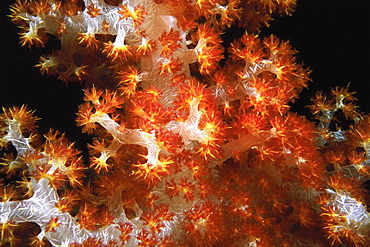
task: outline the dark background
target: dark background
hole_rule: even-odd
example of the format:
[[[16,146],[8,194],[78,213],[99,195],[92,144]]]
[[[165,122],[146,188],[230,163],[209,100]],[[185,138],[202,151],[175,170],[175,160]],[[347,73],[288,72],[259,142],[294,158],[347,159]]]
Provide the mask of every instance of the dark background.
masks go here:
[[[313,82],[309,85],[309,89],[303,91],[299,100],[294,104],[292,109],[300,114],[309,116],[309,111],[304,106],[310,103],[309,98],[315,95],[317,89],[328,93],[332,86],[346,86],[350,81],[350,89],[357,92],[358,104],[363,112],[370,112],[370,1],[351,1],[299,1],[296,10],[292,16],[278,19],[271,23],[271,27],[262,29],[261,36],[266,36],[272,33],[285,40],[289,39],[298,52],[298,59],[313,70],[312,76]],[[75,114],[83,97],[82,87],[76,83],[70,83],[68,86],[52,77],[42,76],[39,71],[34,65],[38,63],[40,54],[47,54],[44,49],[34,48],[30,51],[27,47],[20,47],[18,36],[19,29],[12,24],[7,16],[9,13],[8,6],[15,1],[1,0],[0,5],[1,9],[0,34],[1,47],[0,54],[1,61],[0,88],[0,105],[6,107],[27,104],[30,109],[36,110],[36,115],[43,119],[39,121],[41,134],[47,132],[50,127],[66,133],[67,137],[72,141],[77,141],[77,148],[84,149],[86,138],[75,125]]]

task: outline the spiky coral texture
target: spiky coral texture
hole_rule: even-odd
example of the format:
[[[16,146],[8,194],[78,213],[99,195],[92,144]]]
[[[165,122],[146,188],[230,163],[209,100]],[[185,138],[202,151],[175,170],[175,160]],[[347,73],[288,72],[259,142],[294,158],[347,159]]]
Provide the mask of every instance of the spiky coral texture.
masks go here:
[[[23,190],[16,190],[5,182],[2,194],[2,240],[17,243],[13,228],[22,222],[36,222],[41,228],[38,238],[46,237],[53,245],[167,246],[243,246],[247,244],[260,246],[359,245],[368,243],[369,215],[365,208],[365,194],[358,185],[368,177],[368,117],[357,114],[352,103],[354,99],[347,89],[333,89],[333,101],[319,94],[312,109],[320,121],[318,134],[314,125],[300,116],[289,112],[289,104],[307,83],[309,71],[295,61],[295,52],[288,43],[273,36],[262,39],[253,34],[260,26],[268,23],[272,12],[288,15],[294,6],[294,1],[232,1],[228,2],[196,1],[130,2],[113,5],[100,1],[44,1],[18,2],[13,8],[12,19],[26,30],[21,36],[23,46],[42,45],[45,40],[43,31],[60,37],[63,43],[62,50],[43,60],[39,66],[44,73],[57,74],[64,80],[84,80],[86,87],[86,103],[80,106],[77,122],[85,131],[97,135],[91,146],[90,164],[83,165],[78,153],[64,136],[52,130],[43,144],[36,142],[34,118],[25,108],[4,109],[2,117],[2,145],[15,147],[17,154],[4,159],[3,171],[9,173],[13,167],[19,167],[16,172],[31,182],[34,192],[29,199],[22,197]],[[220,44],[220,34],[234,23],[248,30],[240,39],[232,43],[226,54]],[[341,111],[355,123],[349,132],[330,131],[329,125],[337,111]],[[348,209],[354,209],[355,215],[348,213]]]

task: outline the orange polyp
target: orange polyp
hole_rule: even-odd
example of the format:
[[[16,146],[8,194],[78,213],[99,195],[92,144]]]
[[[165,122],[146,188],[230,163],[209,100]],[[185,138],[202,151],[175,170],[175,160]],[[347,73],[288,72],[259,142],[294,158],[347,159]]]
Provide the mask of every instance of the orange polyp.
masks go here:
[[[20,43],[22,46],[26,46],[29,48],[33,47],[31,46],[40,47],[44,47],[44,44],[47,42],[48,38],[47,36],[42,29],[37,29],[31,28],[33,29],[25,29],[25,31],[21,33],[20,34]]]
[[[139,26],[140,25],[144,22],[145,18],[144,16],[148,15],[149,14],[145,11],[143,6],[139,5],[135,6],[133,9],[125,5],[121,5],[120,3],[119,7],[121,8],[118,12],[118,13],[123,16],[119,18],[122,19],[131,18],[133,21],[135,26]]]
[[[38,66],[42,74],[52,75],[66,82],[78,81],[85,92],[84,102],[79,106],[76,122],[86,136],[76,138],[79,144],[87,137],[87,149],[81,152],[62,133],[52,130],[45,135],[37,133],[36,122],[38,118],[24,106],[4,109],[0,116],[0,183],[1,245],[18,246],[41,245],[49,239],[52,245],[79,246],[185,246],[189,247],[224,246],[368,246],[370,240],[367,186],[370,175],[370,116],[357,111],[354,94],[348,87],[332,89],[329,96],[319,92],[309,108],[314,116],[312,121],[299,115],[291,106],[310,80],[310,71],[297,58],[297,52],[290,43],[274,35],[265,36],[264,26],[268,26],[273,18],[292,13],[297,0],[158,0],[150,1],[94,0],[16,0],[11,8],[10,19],[21,28],[20,41],[22,46],[60,49],[41,57]],[[37,231],[30,234],[31,229],[18,228],[24,221],[36,222]],[[63,112],[53,108],[46,96],[41,102],[58,116]],[[22,240],[32,235],[31,244]],[[15,90],[14,97],[24,96]],[[62,123],[68,122],[67,118],[60,117]]]
[[[58,217],[52,217],[48,223],[48,225],[45,231],[46,232],[50,232],[48,231],[54,232],[56,231],[56,227],[57,229],[61,224],[61,223]]]
[[[165,32],[158,38],[158,39],[162,47],[160,54],[164,57],[168,58],[169,57],[178,49],[181,47],[180,44],[180,36],[179,32],[174,30],[174,29],[169,30],[171,31]]]
[[[170,60],[167,62],[162,63],[159,67],[160,72],[160,76],[161,75],[175,74],[181,70],[181,67],[182,63],[180,63],[178,59],[174,60]]]
[[[131,49],[132,48],[128,45],[123,45],[117,46],[113,43],[111,42],[109,42],[104,44],[104,48],[103,53],[105,53],[108,58],[112,59],[112,61],[115,61],[120,60],[118,61],[126,60],[130,57],[132,56]]]
[[[89,48],[96,49],[99,47],[100,43],[94,36],[94,35],[87,33],[82,33],[78,34],[79,38],[78,37],[79,44],[82,44]]]
[[[92,18],[97,17],[95,16],[101,15],[100,9],[93,4],[95,3],[92,3],[88,6],[87,7],[88,11],[87,12]]]

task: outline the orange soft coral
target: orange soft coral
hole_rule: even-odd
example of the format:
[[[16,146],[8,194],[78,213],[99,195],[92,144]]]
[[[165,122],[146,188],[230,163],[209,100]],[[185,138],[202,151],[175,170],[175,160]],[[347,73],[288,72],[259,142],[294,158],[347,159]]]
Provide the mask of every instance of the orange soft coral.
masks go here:
[[[0,160],[0,183],[1,245],[21,245],[14,228],[26,232],[19,224],[25,221],[33,222],[40,229],[31,235],[33,245],[42,245],[42,236],[53,245],[88,246],[361,246],[368,245],[370,232],[367,192],[364,188],[369,178],[370,116],[357,112],[354,94],[347,88],[333,88],[330,97],[319,92],[311,107],[316,123],[291,111],[292,104],[310,80],[310,70],[296,59],[297,53],[291,43],[272,35],[265,37],[261,26],[268,26],[273,17],[292,14],[296,0],[232,0],[228,1],[208,0],[143,0],[140,4],[130,0],[124,3],[117,0],[96,1],[78,0],[65,1],[19,0],[12,6],[10,18],[22,29],[21,44],[30,47],[43,47],[49,38],[61,44],[60,50],[41,57],[38,67],[43,72],[68,82],[75,80],[84,88],[85,96],[77,114],[76,124],[92,138],[83,153],[67,140],[67,135],[53,130],[42,136],[36,133],[36,117],[25,107],[4,108],[0,118],[0,145],[3,156]]]

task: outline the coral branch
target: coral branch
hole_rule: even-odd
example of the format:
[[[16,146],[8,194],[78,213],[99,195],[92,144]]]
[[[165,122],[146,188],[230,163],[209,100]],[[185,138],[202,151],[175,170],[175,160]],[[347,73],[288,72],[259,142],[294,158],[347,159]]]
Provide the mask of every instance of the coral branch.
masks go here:
[[[267,26],[274,16],[292,14],[296,0],[189,0],[185,1],[159,0],[70,0],[18,0],[11,7],[11,20],[21,28],[20,45],[30,47],[44,47],[50,37],[61,42],[61,49],[41,58],[37,66],[43,74],[55,75],[64,82],[79,81],[84,88],[84,103],[79,106],[76,122],[83,132],[91,135],[87,158],[60,132],[52,130],[43,135],[37,133],[36,122],[38,118],[25,106],[4,109],[0,116],[0,145],[3,156],[0,160],[0,221],[2,246],[41,246],[49,243],[54,246],[368,246],[370,242],[369,194],[365,186],[370,176],[370,116],[357,112],[354,94],[347,88],[333,88],[330,97],[320,92],[309,106],[318,123],[313,122],[291,111],[290,107],[310,80],[310,70],[297,61],[297,53],[290,43],[272,35],[262,38],[261,26]],[[234,40],[228,42],[225,35],[236,30],[245,32]],[[19,232],[31,240],[20,240]]]

